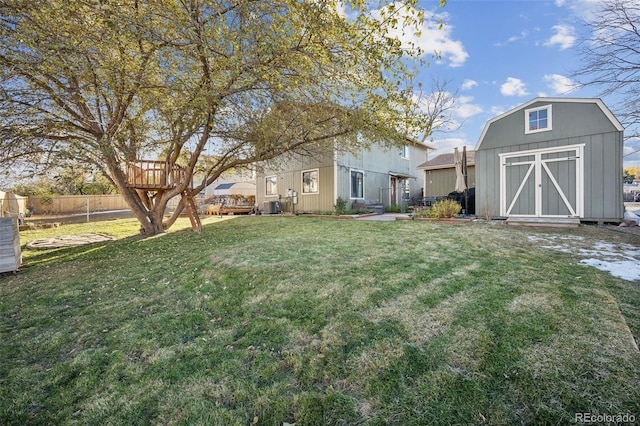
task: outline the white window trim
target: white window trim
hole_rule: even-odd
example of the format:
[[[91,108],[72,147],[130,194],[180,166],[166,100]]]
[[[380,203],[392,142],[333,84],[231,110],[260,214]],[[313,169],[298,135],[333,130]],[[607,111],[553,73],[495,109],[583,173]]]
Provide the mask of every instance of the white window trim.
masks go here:
[[[277,185],[278,183],[278,179],[277,175],[268,175],[270,176],[265,176],[265,197],[277,197],[278,195]],[[275,194],[268,194],[267,191],[267,185],[266,183],[269,178],[274,178],[276,179],[275,190]]]
[[[410,150],[409,145],[405,144],[403,144],[401,150],[401,158],[404,159],[409,160],[410,158]]]
[[[366,191],[365,190],[365,182],[364,177],[365,173],[364,170],[351,168],[349,170],[349,196],[350,200],[357,200],[364,199]],[[362,174],[362,197],[353,197],[352,194],[352,172],[358,172]]]
[[[313,169],[303,170],[301,173],[301,191],[302,195],[318,195],[320,192],[320,179],[319,170],[320,169],[317,168]],[[313,192],[304,192],[304,173],[313,172],[313,171],[317,172],[318,176],[318,187],[317,191]]]
[[[529,109],[525,109],[524,113],[525,129],[525,134],[531,134],[548,131],[552,131],[552,104],[543,106]],[[538,129],[530,130],[529,113],[541,110],[547,110],[547,127],[542,129]]]

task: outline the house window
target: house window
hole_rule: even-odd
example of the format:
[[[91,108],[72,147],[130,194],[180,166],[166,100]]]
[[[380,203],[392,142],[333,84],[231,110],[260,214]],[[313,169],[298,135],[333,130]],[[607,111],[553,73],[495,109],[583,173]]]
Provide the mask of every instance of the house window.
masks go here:
[[[364,198],[364,172],[357,170],[351,170],[351,198],[356,198],[360,199]]]
[[[551,105],[547,105],[547,106],[525,110],[525,134],[533,133],[552,130],[552,109]]]
[[[302,194],[311,194],[319,192],[319,173],[318,168],[314,170],[304,171],[302,173]]]
[[[266,196],[276,196],[277,194],[277,177],[275,176],[267,176],[265,179]]]
[[[402,146],[401,153],[401,158],[405,159],[409,159],[409,148],[406,144]]]

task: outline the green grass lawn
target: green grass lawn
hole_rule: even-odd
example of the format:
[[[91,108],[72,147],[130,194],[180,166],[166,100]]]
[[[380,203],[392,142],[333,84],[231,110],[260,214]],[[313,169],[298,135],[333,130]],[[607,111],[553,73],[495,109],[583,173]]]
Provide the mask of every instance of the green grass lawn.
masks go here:
[[[458,225],[408,221],[388,222],[341,221],[321,218],[260,217],[229,220],[206,218],[202,234],[192,233],[182,219],[173,233],[141,240],[135,220],[101,222],[20,233],[22,244],[39,237],[86,232],[103,232],[119,237],[115,242],[39,252],[25,251],[22,271],[0,277],[0,424],[183,424],[236,425],[294,423],[298,425],[569,424],[578,413],[640,416],[640,356],[633,339],[640,340],[640,285],[579,264],[576,254],[551,251],[530,240],[528,235],[573,235],[586,248],[599,241],[640,246],[639,237],[588,227],[569,230],[536,230],[477,223]]]

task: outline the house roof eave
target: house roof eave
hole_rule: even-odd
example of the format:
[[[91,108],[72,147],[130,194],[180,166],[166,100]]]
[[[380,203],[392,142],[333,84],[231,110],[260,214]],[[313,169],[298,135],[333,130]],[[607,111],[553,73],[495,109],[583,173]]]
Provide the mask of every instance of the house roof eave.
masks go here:
[[[434,170],[451,168],[455,167],[454,157],[453,153],[440,154],[440,155],[417,166],[416,168],[420,170]],[[475,152],[472,150],[467,150],[467,166],[475,166]]]
[[[388,174],[391,176],[399,177],[402,178],[417,179],[417,177],[404,172],[389,171]]]
[[[417,146],[419,146],[427,149],[428,150],[436,151],[438,149],[434,146],[426,143],[427,142],[418,141],[417,139],[410,137],[406,137],[406,140],[411,143]]]
[[[418,166],[417,169],[419,170],[430,171],[435,170],[450,169],[455,168],[455,164],[445,164],[447,165],[429,166],[423,166],[425,167]],[[468,162],[467,167],[475,167],[475,163],[469,163]]]

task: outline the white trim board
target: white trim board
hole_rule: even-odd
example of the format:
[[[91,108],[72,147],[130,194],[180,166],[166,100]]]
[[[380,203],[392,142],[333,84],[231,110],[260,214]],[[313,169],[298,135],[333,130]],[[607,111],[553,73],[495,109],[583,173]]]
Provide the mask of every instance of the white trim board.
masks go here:
[[[569,217],[583,217],[584,213],[584,150],[585,144],[577,144],[555,147],[498,154],[500,161],[500,215],[504,217],[567,217],[559,215],[543,214],[542,181],[544,173],[557,192],[561,201],[570,213]],[[575,161],[575,177],[576,185],[575,192],[576,196],[575,200],[569,200],[546,163],[560,162],[562,161]],[[532,174],[534,178],[534,211],[529,214],[510,214]],[[515,194],[511,200],[507,200],[507,166],[529,166],[529,167]],[[543,154],[559,153],[573,151],[573,155],[568,155],[562,158],[542,159]],[[533,160],[525,160],[507,164],[507,159],[512,158],[524,157],[533,156]],[[571,202],[575,201],[575,207]]]

